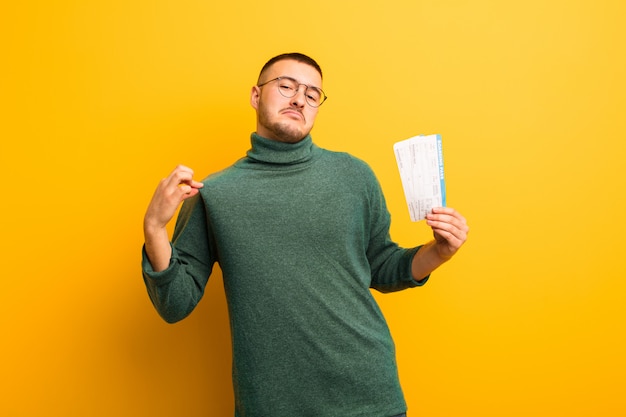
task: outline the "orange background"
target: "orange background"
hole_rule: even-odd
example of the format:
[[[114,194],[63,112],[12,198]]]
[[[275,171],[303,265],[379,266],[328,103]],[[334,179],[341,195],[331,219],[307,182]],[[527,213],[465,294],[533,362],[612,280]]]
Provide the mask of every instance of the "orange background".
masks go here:
[[[625,5],[621,0],[496,2],[488,1],[321,1],[303,4],[289,2],[109,1],[26,1],[0,5],[0,138],[2,289],[0,293],[0,416],[227,416],[233,414],[228,324],[220,274],[213,275],[201,305],[187,320],[172,326],[162,322],[150,304],[139,273],[143,214],[157,182],[179,162],[195,168],[198,179],[226,166],[247,151],[255,115],[247,100],[259,69],[269,57],[290,50],[310,54],[323,66],[328,100],[321,110],[313,137],[323,147],[351,152],[369,162],[380,178],[393,218],[392,237],[407,247],[431,238],[424,223],[410,223],[392,149],[393,143],[417,134],[439,133],[443,136],[449,204],[465,214],[472,228],[469,241],[456,259],[437,272],[426,287],[397,294],[377,295],[396,339],[401,376],[412,416],[625,416],[625,283],[624,242],[626,127]]]

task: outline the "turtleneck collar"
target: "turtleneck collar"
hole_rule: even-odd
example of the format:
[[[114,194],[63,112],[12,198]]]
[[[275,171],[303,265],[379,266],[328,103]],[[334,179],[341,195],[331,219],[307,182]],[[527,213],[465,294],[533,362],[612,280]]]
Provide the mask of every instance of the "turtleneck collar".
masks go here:
[[[296,143],[285,143],[265,138],[255,133],[251,133],[251,149],[247,152],[247,156],[250,162],[257,162],[276,165],[294,165],[310,161],[313,157],[314,153],[317,148],[313,143],[310,135],[308,135],[300,141]]]

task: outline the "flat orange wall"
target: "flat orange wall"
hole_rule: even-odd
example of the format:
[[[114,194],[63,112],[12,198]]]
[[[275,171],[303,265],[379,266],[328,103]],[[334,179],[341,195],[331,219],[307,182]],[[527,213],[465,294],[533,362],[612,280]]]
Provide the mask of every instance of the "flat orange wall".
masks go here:
[[[321,110],[313,137],[321,146],[350,152],[368,161],[380,177],[394,220],[392,234],[402,245],[413,245],[430,237],[426,225],[409,221],[391,144],[417,134],[439,133],[443,136],[449,204],[464,212],[472,228],[468,245],[422,289],[378,297],[396,339],[402,379],[412,416],[625,416],[625,234],[626,84],[624,6],[623,0],[494,2],[490,0],[412,1],[220,2],[178,1],[26,1],[3,4],[0,13],[0,141],[2,289],[0,293],[0,416],[232,416],[229,332],[220,274],[215,275],[199,308],[187,320],[172,326],[162,322],[150,304],[140,276],[143,213],[159,179],[181,162],[194,168],[199,178],[226,166],[245,152],[255,119],[247,99],[260,67],[273,54],[296,50],[314,56],[324,68],[328,101]]]

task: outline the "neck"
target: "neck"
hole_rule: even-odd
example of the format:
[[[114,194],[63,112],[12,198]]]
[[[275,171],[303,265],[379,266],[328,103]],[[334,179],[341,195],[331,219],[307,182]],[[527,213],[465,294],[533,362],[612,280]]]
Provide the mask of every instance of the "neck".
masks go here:
[[[251,138],[252,148],[247,152],[248,160],[273,164],[282,164],[291,165],[309,161],[313,157],[316,147],[313,143],[310,135],[307,135],[299,141],[294,143],[283,142],[261,136],[257,133],[252,133]]]

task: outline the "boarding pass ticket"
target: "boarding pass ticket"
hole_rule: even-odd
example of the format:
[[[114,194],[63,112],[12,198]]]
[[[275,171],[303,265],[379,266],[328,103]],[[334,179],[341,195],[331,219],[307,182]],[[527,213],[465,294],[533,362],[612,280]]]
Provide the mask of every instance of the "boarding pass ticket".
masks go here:
[[[441,207],[446,205],[446,197],[444,176],[443,157],[441,136],[437,134],[431,135],[420,135],[395,143],[394,150],[406,200],[411,218],[413,222],[425,219],[426,214],[430,212],[433,207]]]

